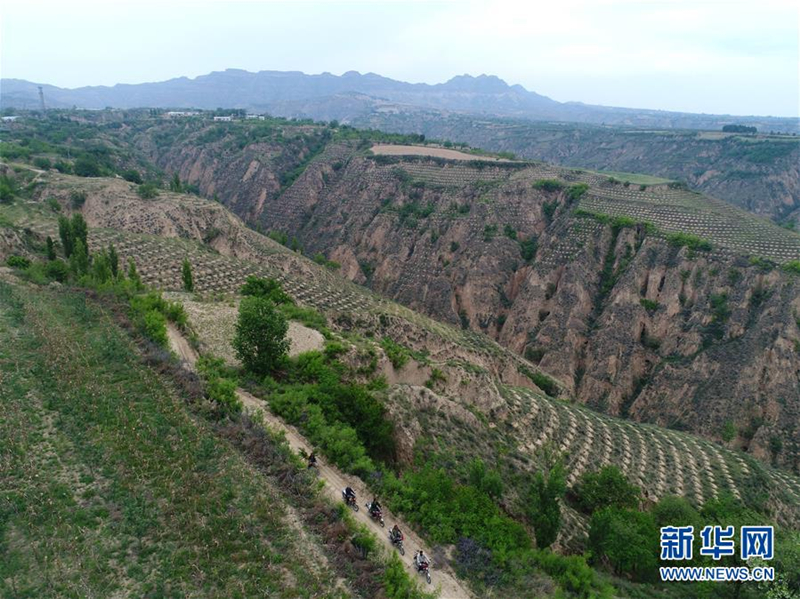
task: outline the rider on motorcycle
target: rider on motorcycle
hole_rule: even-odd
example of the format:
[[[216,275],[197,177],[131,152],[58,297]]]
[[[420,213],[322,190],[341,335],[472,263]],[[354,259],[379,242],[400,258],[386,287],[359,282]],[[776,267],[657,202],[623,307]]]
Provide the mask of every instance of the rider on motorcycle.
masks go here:
[[[396,523],[390,532],[390,535],[393,542],[396,542],[403,539],[403,535]]]
[[[314,467],[316,467],[317,463],[317,460],[314,452],[312,451],[310,455],[308,457],[308,466],[309,468]]]
[[[430,561],[426,554],[421,549],[415,554],[414,561],[416,566],[418,570],[422,569],[424,565],[429,565]]]
[[[377,497],[374,497],[371,504],[370,505],[370,512],[374,514],[378,514],[381,510],[381,506],[377,499]]]
[[[354,490],[349,486],[347,486],[344,491],[344,495],[346,500],[350,502],[355,502],[356,498],[356,495]]]

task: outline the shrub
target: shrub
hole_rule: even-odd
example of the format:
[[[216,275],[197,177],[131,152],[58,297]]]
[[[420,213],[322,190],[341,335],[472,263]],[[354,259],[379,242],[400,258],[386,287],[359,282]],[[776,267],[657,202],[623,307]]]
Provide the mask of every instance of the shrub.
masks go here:
[[[395,342],[391,339],[387,337],[384,337],[381,342],[381,346],[395,369],[399,370],[407,363],[410,357],[410,353],[407,348]]]
[[[70,201],[73,208],[77,210],[81,209],[85,203],[87,199],[85,192],[76,190],[70,191]]]
[[[692,234],[680,232],[667,235],[667,239],[672,245],[680,247],[685,246],[692,250],[707,251],[712,251],[712,246],[711,242]]]
[[[584,183],[579,183],[571,185],[567,188],[567,198],[571,201],[575,201],[579,199],[588,192],[589,186]]]
[[[48,170],[53,166],[50,160],[44,157],[36,157],[33,161],[34,166],[44,170]]]
[[[160,346],[165,347],[168,345],[168,341],[166,327],[166,316],[155,310],[151,310],[144,313],[142,320],[143,325],[142,332],[148,337],[154,341]]]
[[[236,391],[238,384],[235,378],[226,377],[224,362],[217,358],[202,356],[197,363],[197,368],[205,384],[205,393],[208,399],[215,405],[212,414],[215,418],[221,418],[238,415],[242,410],[242,404],[237,395]]]
[[[9,267],[21,269],[25,269],[29,267],[31,263],[29,259],[21,256],[15,255],[11,255],[6,258],[6,263]]]
[[[276,308],[274,303],[266,297],[254,296],[244,296],[239,307],[239,313],[233,345],[237,356],[246,369],[261,375],[270,374],[285,357],[290,344],[286,338],[288,327],[286,319]]]
[[[538,249],[538,240],[536,236],[532,236],[525,240],[519,240],[520,250],[523,259],[528,263],[532,261],[535,256]]]
[[[796,275],[800,275],[800,260],[792,260],[783,264],[781,268],[785,271]]]
[[[501,497],[503,493],[503,483],[499,473],[495,470],[491,470],[487,471],[485,463],[480,458],[476,458],[470,462],[468,469],[468,480],[469,484],[493,498],[497,499]]]
[[[540,190],[547,192],[556,192],[560,191],[565,188],[565,184],[559,180],[553,179],[541,179],[534,182],[533,187]]]
[[[7,204],[12,204],[16,191],[16,187],[13,180],[6,175],[2,175],[0,178],[0,203]]]
[[[251,275],[246,280],[239,292],[244,296],[252,296],[265,298],[277,305],[288,304],[293,304],[294,302],[290,296],[284,292],[281,286],[276,280],[269,278],[261,278]]]
[[[619,468],[608,465],[597,471],[583,473],[574,491],[579,505],[585,513],[592,513],[609,507],[620,508],[637,508],[640,498],[640,488],[630,483]]]
[[[154,183],[148,182],[149,183],[140,184],[137,188],[137,193],[141,199],[152,199],[156,198],[159,194],[158,187]]]
[[[658,308],[660,304],[656,301],[644,298],[640,300],[640,304],[649,312],[655,312]]]
[[[83,177],[98,177],[102,175],[102,170],[99,164],[93,159],[86,157],[80,157],[75,162],[73,168],[74,174]]]
[[[738,432],[736,427],[733,421],[729,420],[723,425],[721,436],[723,441],[727,443],[731,442],[736,436]]]
[[[519,366],[520,372],[530,379],[547,395],[553,397],[557,397],[559,392],[559,387],[555,380],[543,373],[538,371],[530,371],[527,367]]]
[[[62,283],[67,280],[69,273],[69,268],[65,262],[54,258],[52,261],[48,261],[45,266],[45,273],[48,278]]]
[[[121,174],[122,178],[134,184],[141,185],[143,181],[141,174],[137,170],[133,169],[126,169]]]
[[[447,379],[444,373],[440,369],[433,367],[430,374],[429,379],[425,382],[425,386],[432,389],[440,382],[445,383]]]

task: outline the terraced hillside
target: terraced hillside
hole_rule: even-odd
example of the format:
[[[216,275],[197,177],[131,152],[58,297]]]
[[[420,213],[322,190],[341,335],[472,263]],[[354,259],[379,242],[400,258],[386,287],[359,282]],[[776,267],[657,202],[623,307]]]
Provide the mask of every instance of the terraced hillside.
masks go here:
[[[698,503],[725,488],[739,496],[750,472],[763,469],[748,458],[684,434],[605,417],[587,409],[546,396],[524,375],[525,369],[536,371],[535,365],[478,334],[432,320],[374,294],[249,229],[215,203],[192,196],[165,194],[154,200],[142,200],[125,194],[126,183],[103,179],[89,180],[52,174],[41,195],[58,198],[59,190],[83,189],[88,197],[82,209],[91,226],[90,246],[99,249],[113,243],[122,258],[133,258],[144,281],[166,290],[181,290],[181,263],[186,256],[193,265],[196,290],[206,295],[234,293],[249,274],[277,278],[296,300],[327,313],[335,325],[367,330],[375,328],[374,337],[387,333],[418,350],[428,349],[430,363],[452,373],[453,383],[440,386],[443,400],[472,405],[511,428],[517,446],[529,456],[539,447],[550,441],[571,457],[571,481],[589,466],[614,462],[657,498],[673,492],[692,497]],[[54,214],[42,204],[34,201],[21,212],[13,228],[28,230],[39,238],[56,235]],[[647,479],[643,462],[651,452],[657,470],[668,471],[679,455],[687,463],[684,476]],[[767,469],[789,505],[800,497],[793,477]],[[211,213],[228,223],[209,244],[202,242],[208,227],[217,227],[221,221],[208,218]],[[702,488],[693,482],[692,474],[707,470]],[[130,219],[118,219],[118,208],[125,206]],[[601,452],[592,441],[596,433],[601,443]],[[160,235],[142,234],[144,228]],[[680,447],[676,455],[670,447]]]
[[[301,175],[285,190],[239,213],[264,230],[281,232],[311,255],[320,254],[339,265],[342,275],[415,309],[490,337],[541,365],[581,401],[603,411],[702,434],[719,441],[725,428],[737,429],[730,444],[765,460],[798,469],[797,414],[800,397],[797,350],[798,281],[790,271],[800,256],[800,235],[728,205],[669,182],[523,162],[493,162],[396,155],[365,156],[355,143],[342,140],[312,158]],[[193,182],[193,155],[173,148],[159,164]],[[204,163],[206,176],[233,184],[243,174],[231,163]],[[269,163],[256,160],[253,154],[247,186],[271,178]]]
[[[800,207],[800,142],[796,136],[769,134],[769,128],[759,128],[759,135],[742,135],[713,131],[697,131],[686,129],[623,128],[559,123],[532,123],[519,120],[478,118],[432,111],[419,111],[412,113],[374,111],[370,114],[347,121],[359,127],[370,127],[393,132],[423,134],[431,138],[463,143],[493,151],[512,152],[527,159],[542,160],[568,167],[644,173],[684,181],[693,188],[759,215],[781,222],[792,223],[800,231],[800,222],[795,213]],[[307,111],[304,116],[315,117],[314,111]]]
[[[141,199],[130,184],[115,179],[87,179],[44,172],[31,200],[17,199],[12,206],[0,208],[4,223],[4,252],[34,255],[46,235],[57,237],[56,215],[73,211],[72,192],[81,191],[86,197],[81,209],[90,225],[89,244],[94,251],[113,243],[123,259],[133,258],[145,281],[166,290],[181,290],[181,263],[187,257],[194,268],[196,290],[212,310],[215,302],[226,303],[249,274],[275,277],[300,303],[323,311],[334,334],[364,356],[379,355],[378,368],[390,383],[385,402],[398,428],[398,455],[402,464],[413,464],[415,449],[433,439],[436,449],[463,463],[477,457],[496,465],[509,485],[502,501],[505,511],[524,522],[521,481],[541,468],[549,450],[561,453],[567,467],[567,485],[574,489],[582,474],[604,465],[615,465],[644,490],[649,503],[674,493],[698,505],[729,493],[790,527],[800,518],[800,480],[796,475],[765,465],[750,456],[689,434],[603,415],[571,400],[569,385],[542,392],[548,379],[534,363],[472,330],[438,322],[350,282],[328,267],[319,265],[249,229],[217,203],[193,196],[162,191],[157,198]],[[584,547],[589,527],[588,517],[564,503],[564,523],[557,546],[576,549]],[[383,349],[385,337],[407,348],[412,358],[408,364],[395,368]],[[587,225],[587,239],[613,235],[608,226],[590,217],[573,216],[570,222]],[[642,242],[683,256],[680,260],[709,261],[716,258],[686,258],[687,249],[671,250],[663,240],[656,238]],[[624,227],[616,233],[619,242],[641,233],[637,227]]]

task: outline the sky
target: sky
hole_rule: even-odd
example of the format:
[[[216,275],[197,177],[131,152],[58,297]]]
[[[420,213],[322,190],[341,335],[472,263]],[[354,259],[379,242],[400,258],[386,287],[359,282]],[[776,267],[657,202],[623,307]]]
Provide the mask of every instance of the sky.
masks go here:
[[[711,1],[703,0],[600,0],[397,2],[305,2],[140,0],[136,2],[79,0],[4,0],[0,6],[0,76],[68,87],[158,81],[181,76],[192,77],[228,68],[341,73],[351,70],[375,73],[410,82],[440,83],[460,74],[492,74],[554,99],[615,106],[740,115],[800,116],[800,3],[796,0]]]

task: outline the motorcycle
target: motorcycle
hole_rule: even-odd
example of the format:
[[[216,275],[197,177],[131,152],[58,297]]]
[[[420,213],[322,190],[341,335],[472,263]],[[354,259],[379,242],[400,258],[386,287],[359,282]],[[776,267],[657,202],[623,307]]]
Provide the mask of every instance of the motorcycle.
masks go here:
[[[385,527],[385,522],[383,518],[381,509],[373,510],[371,507],[371,503],[366,503],[365,506],[367,507],[370,517],[374,520],[379,521],[381,527]]]
[[[389,539],[392,545],[396,546],[398,550],[401,555],[405,555],[404,544],[403,546],[404,537],[402,533],[396,538],[390,531],[389,535]]]
[[[431,584],[431,577],[429,569],[429,562],[424,562],[420,563],[415,561],[418,572],[423,573],[425,577],[428,584]]]
[[[344,501],[346,505],[352,508],[355,512],[359,512],[359,507],[356,498],[353,496],[347,496],[345,492],[346,491],[342,491],[342,496]]]

